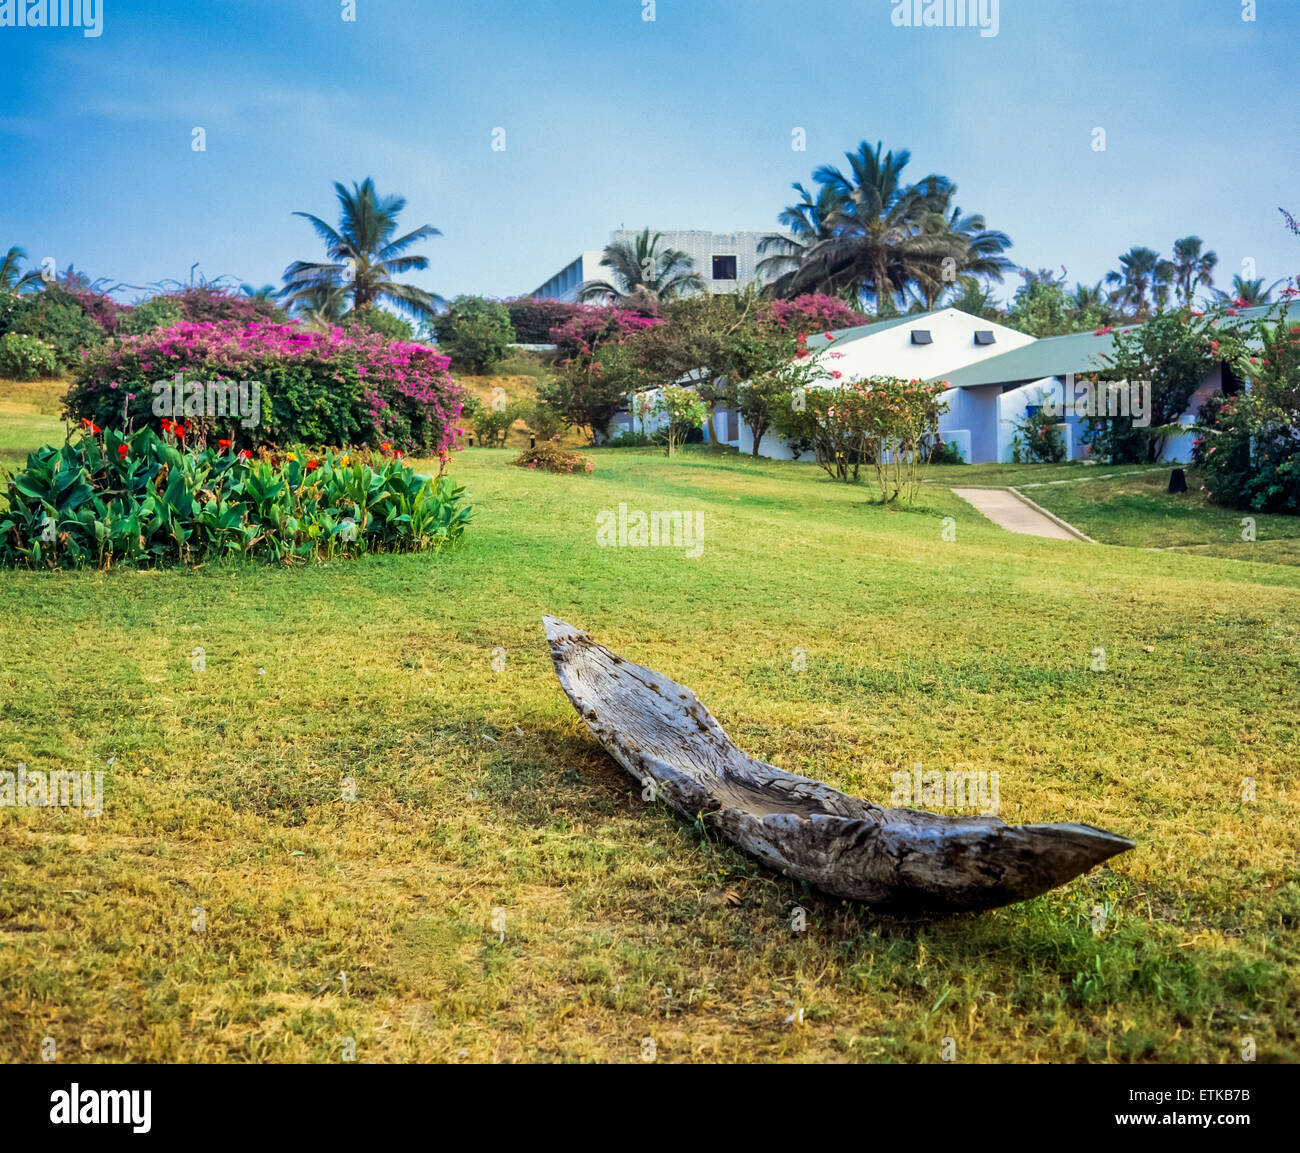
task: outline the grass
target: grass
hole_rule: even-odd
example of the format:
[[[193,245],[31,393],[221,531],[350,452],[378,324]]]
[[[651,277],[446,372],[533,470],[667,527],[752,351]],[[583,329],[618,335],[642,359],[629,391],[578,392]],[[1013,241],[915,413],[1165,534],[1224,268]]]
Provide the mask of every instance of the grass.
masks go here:
[[[184,571],[0,575],[0,766],[103,770],[107,811],[93,820],[66,810],[0,810],[0,1055],[31,1062],[49,1035],[65,1061],[338,1061],[351,1037],[359,1061],[637,1061],[649,1036],[661,1061],[935,1061],[951,1036],[960,1061],[1234,1061],[1250,1035],[1263,1062],[1300,1059],[1295,685],[1300,654],[1300,573],[1279,566],[1009,537],[942,488],[927,489],[918,508],[885,510],[809,467],[705,453],[597,450],[595,475],[558,477],[512,469],[506,451],[470,450],[455,465],[477,500],[478,518],[460,551],[281,570],[241,566]],[[1139,848],[1052,894],[987,914],[898,921],[818,894],[767,870],[658,807],[592,742],[555,681],[538,618],[549,611],[696,689],[741,746],[786,768],[883,800],[891,772],[913,765],[998,770],[1004,820],[1081,820],[1134,836]],[[705,551],[596,548],[595,515],[618,507],[704,511]],[[807,909],[807,932],[791,932],[793,908]],[[943,517],[957,518],[957,541],[943,541]]]
[[[1196,470],[1187,470],[1188,492],[1180,494],[1168,493],[1169,466],[1154,471],[1115,469],[1113,479],[1084,480],[1077,483],[1046,483],[1022,489],[1028,497],[1101,542],[1140,548],[1181,550],[1223,557],[1295,565],[1300,564],[1300,517],[1245,512],[1211,504],[1202,488],[1204,482]],[[1242,540],[1253,528],[1254,540]]]
[[[20,382],[0,379],[0,468],[12,471],[24,463],[29,452],[42,443],[62,444],[64,438],[64,426],[59,417],[67,384],[66,380]]]
[[[926,476],[931,485],[960,487],[1017,487],[1024,495],[1101,543],[1141,549],[1171,550],[1259,562],[1300,565],[1300,517],[1240,511],[1212,504],[1197,470],[1186,468],[1187,493],[1169,494],[1168,485],[1172,465],[1148,466],[1127,465],[1109,466],[1071,462],[1054,465],[1034,464],[991,464],[933,467]],[[1255,540],[1242,539],[1253,531]]]

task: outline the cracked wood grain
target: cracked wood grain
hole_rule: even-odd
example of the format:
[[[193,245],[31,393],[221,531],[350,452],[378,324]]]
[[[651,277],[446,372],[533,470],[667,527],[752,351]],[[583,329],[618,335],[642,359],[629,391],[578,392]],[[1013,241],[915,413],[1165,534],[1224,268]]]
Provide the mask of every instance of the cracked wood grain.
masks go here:
[[[562,687],[594,737],[639,782],[653,782],[655,794],[686,819],[700,819],[769,866],[832,894],[896,912],[944,912],[986,909],[1030,898],[1063,884],[1105,860],[1134,847],[1132,840],[1075,822],[1011,827],[995,817],[947,817],[914,809],[888,809],[751,758],[732,743],[720,725],[691,690],[646,667],[625,660],[566,623],[550,616],[543,618],[554,666]]]

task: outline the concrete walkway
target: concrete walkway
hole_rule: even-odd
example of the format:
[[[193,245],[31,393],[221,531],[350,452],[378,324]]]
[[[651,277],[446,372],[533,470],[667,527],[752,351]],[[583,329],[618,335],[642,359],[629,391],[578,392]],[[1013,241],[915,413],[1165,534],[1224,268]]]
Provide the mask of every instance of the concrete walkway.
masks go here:
[[[1038,506],[1012,489],[953,488],[952,491],[997,525],[1011,532],[1054,539],[1093,542],[1081,532]]]

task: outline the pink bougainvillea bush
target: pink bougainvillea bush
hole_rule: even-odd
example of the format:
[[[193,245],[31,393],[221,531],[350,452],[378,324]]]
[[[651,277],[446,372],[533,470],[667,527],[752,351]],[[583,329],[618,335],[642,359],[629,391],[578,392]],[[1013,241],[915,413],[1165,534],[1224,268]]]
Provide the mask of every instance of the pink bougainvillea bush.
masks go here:
[[[766,308],[764,318],[782,329],[805,333],[840,330],[868,323],[868,319],[838,299],[824,294],[806,294],[791,300],[776,300]]]
[[[629,337],[665,323],[661,318],[617,306],[584,306],[582,310],[551,330],[550,337],[557,347],[557,358],[560,363],[588,360],[593,356],[598,346],[609,343],[621,343]]]
[[[428,346],[393,340],[359,328],[319,332],[297,325],[262,321],[184,323],[112,342],[86,352],[65,400],[68,415],[127,432],[148,425],[161,430],[164,419],[180,423],[190,437],[229,439],[237,449],[269,444],[376,445],[385,441],[409,451],[439,452],[453,447],[464,393],[447,372],[449,360]]]

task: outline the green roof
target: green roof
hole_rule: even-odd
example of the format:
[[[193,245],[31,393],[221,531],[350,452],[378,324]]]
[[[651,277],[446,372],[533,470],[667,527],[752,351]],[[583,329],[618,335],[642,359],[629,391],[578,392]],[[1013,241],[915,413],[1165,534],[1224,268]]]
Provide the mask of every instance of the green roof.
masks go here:
[[[1113,353],[1115,332],[1138,326],[1130,325],[1099,335],[1089,332],[1039,339],[1030,344],[929,379],[948,383],[952,387],[974,387],[997,384],[1016,384],[1071,374],[1080,375],[1101,370],[1106,366],[1103,358]],[[1238,310],[1237,319],[1254,319],[1267,315],[1270,305]]]
[[[1105,367],[1100,357],[1110,354],[1114,345],[1114,334],[1097,335],[1088,332],[1036,340],[1032,343],[980,361],[932,379],[945,381],[952,387],[971,387],[994,384],[1026,382],[1071,373],[1078,375]]]
[[[838,345],[844,342],[872,335],[905,325],[909,325],[950,310],[946,308],[925,313],[915,314],[907,314],[871,324],[833,331],[834,343]],[[809,337],[808,345],[812,348],[822,347],[828,343],[822,333]]]

